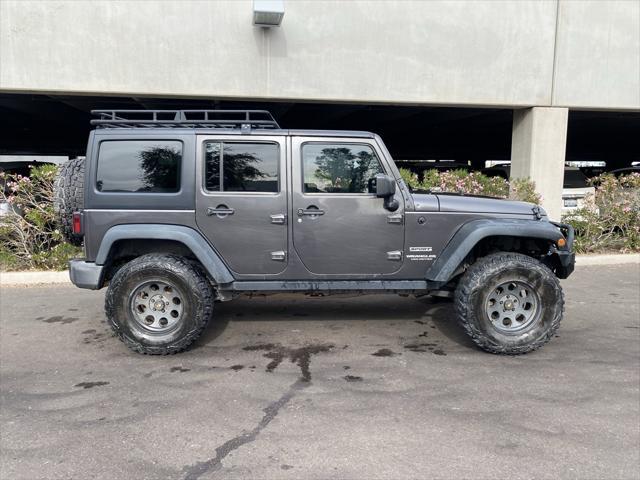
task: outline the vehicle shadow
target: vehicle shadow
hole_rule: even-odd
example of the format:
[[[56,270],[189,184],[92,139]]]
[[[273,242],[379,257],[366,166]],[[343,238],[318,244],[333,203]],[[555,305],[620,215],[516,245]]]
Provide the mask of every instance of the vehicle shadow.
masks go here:
[[[417,322],[434,334],[438,333],[447,340],[460,346],[472,349],[476,348],[456,321],[451,300],[430,297],[414,298],[394,295],[346,296],[340,295],[320,297],[304,297],[300,295],[279,294],[266,297],[241,297],[230,302],[216,303],[214,310],[214,319],[199,340],[199,344],[211,344],[224,334],[232,322],[258,322],[262,325],[269,322],[327,322],[334,326],[356,322],[370,321],[394,323],[400,337],[406,338],[415,333]]]
[[[452,301],[448,300],[439,299],[435,297],[427,297],[422,301],[425,303],[426,313],[431,319],[437,330],[450,341],[466,348],[476,350],[477,348],[473,342],[464,331],[456,319]]]

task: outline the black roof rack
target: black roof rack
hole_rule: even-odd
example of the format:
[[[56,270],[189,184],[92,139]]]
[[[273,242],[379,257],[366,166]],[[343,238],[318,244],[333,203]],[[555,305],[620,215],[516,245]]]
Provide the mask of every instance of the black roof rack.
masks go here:
[[[100,118],[92,119],[90,123],[98,128],[209,128],[240,129],[247,132],[253,129],[281,129],[269,111],[263,110],[93,110],[90,112]]]

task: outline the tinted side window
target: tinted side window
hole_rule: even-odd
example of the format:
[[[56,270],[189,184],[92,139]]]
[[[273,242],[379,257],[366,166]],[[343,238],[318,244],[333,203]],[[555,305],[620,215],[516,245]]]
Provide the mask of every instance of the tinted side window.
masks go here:
[[[204,174],[206,190],[211,191],[244,192],[279,192],[278,181],[279,145],[269,143],[228,142],[205,142],[205,170]]]
[[[180,191],[180,170],[182,155],[182,143],[178,141],[150,140],[117,141],[101,141],[98,158],[96,189],[101,192],[121,192],[136,193],[140,192],[155,193],[172,193]]]
[[[384,173],[377,156],[370,146],[356,144],[331,144],[309,143],[302,146],[303,176],[303,193],[375,193],[375,176],[379,173]]]

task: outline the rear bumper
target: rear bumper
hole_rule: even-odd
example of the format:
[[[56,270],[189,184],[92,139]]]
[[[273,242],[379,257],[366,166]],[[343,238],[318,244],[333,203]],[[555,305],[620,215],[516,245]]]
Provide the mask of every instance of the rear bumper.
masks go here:
[[[74,259],[69,262],[69,271],[71,282],[75,285],[80,288],[95,290],[102,288],[103,272],[104,267],[91,262],[87,262],[81,259]]]

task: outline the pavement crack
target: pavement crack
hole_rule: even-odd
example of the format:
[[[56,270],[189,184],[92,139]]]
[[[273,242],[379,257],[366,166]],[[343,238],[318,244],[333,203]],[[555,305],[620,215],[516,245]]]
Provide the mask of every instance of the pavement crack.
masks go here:
[[[183,468],[184,474],[184,480],[198,480],[202,475],[219,470],[222,465],[222,460],[233,451],[248,443],[253,442],[264,428],[277,416],[281,408],[291,401],[297,392],[307,387],[310,383],[301,378],[291,385],[289,388],[280,398],[263,409],[264,415],[256,427],[249,432],[245,432],[227,441],[215,450],[216,456],[204,462],[196,462],[195,464]]]

